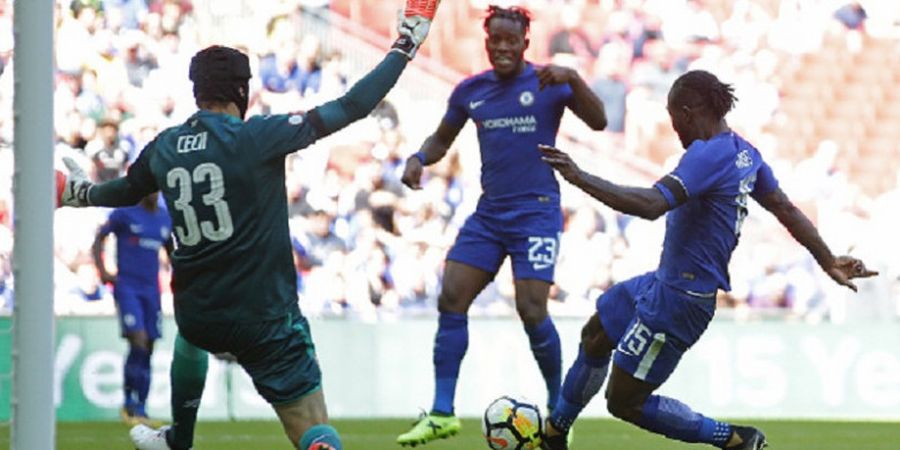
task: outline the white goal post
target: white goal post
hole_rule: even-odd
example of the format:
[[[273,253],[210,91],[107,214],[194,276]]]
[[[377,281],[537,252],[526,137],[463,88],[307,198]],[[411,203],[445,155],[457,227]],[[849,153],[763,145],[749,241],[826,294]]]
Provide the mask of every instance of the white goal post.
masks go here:
[[[54,201],[53,140],[53,34],[54,0],[20,0],[14,2],[14,175],[14,242],[13,265],[15,284],[15,303],[13,314],[12,389],[10,394],[12,423],[11,432],[11,448],[15,450],[55,449],[55,415],[52,389],[53,383],[54,326],[53,305],[53,222]]]

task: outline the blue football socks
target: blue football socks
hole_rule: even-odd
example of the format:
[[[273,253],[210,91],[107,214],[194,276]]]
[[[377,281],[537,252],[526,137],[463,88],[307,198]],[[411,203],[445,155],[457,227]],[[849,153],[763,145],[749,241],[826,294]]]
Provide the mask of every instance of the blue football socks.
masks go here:
[[[468,331],[467,326],[468,320],[465,314],[443,312],[439,314],[438,329],[435,340],[433,356],[433,361],[435,369],[435,396],[432,408],[433,413],[452,415],[454,411],[453,407],[456,387],[460,366],[468,346]]]
[[[558,402],[552,412],[550,419],[552,424],[560,431],[567,431],[583,409],[599,391],[603,384],[607,375],[610,360],[609,356],[598,358],[591,357],[585,354],[584,350],[580,348],[577,358],[567,373]]]
[[[664,435],[670,438],[692,443],[705,443],[723,448],[730,438],[732,430],[729,424],[711,419],[693,411],[685,404],[677,400],[662,396],[649,396],[642,408],[642,415],[638,425],[649,431]]]
[[[127,355],[124,368],[124,380],[125,408],[131,415],[146,416],[145,407],[145,402],[149,391],[150,379],[150,353],[147,349],[136,346],[130,346],[128,355]]]
[[[318,450],[319,448],[328,449],[341,450],[342,446],[341,441],[336,430],[332,426],[325,424],[318,424],[308,429],[303,435],[300,440],[298,450]]]
[[[551,410],[555,407],[559,395],[561,379],[561,348],[559,335],[552,319],[548,316],[539,325],[532,327],[525,326],[525,330],[528,336],[531,349],[545,382],[548,394],[547,405]]]

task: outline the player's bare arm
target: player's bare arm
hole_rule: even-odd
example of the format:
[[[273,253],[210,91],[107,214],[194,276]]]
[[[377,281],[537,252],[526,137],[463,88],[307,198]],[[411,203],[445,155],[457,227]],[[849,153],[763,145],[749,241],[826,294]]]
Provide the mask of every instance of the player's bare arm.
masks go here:
[[[435,163],[444,157],[461,130],[462,126],[452,125],[442,121],[435,132],[425,140],[419,152],[408,157],[401,181],[407,186],[413,189],[421,189],[420,183],[423,167]]]
[[[568,154],[550,146],[544,145],[538,145],[543,154],[542,159],[552,166],[567,181],[608,206],[620,212],[650,220],[654,220],[661,216],[671,208],[664,196],[655,188],[646,188],[622,186],[581,170]]]
[[[817,229],[801,210],[795,206],[780,188],[756,200],[766,209],[772,213],[794,238],[810,252],[825,272],[836,282],[851,289],[855,292],[858,288],[851,280],[857,278],[865,278],[874,276],[879,273],[867,269],[861,260],[848,256],[834,256],[819,234]]]
[[[592,129],[597,131],[605,129],[607,125],[607,120],[603,103],[589,87],[576,70],[569,68],[553,65],[548,65],[536,70],[540,89],[550,85],[567,83],[572,90],[573,96],[568,107],[586,124]]]
[[[106,283],[115,284],[116,278],[114,275],[110,274],[105,265],[103,255],[103,246],[108,233],[100,230],[95,237],[92,247],[92,255],[94,263],[99,275],[101,282]]]

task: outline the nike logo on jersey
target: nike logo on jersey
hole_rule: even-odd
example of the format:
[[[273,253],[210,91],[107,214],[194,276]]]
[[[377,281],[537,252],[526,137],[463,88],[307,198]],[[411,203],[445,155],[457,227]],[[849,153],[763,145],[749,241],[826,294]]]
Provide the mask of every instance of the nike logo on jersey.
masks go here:
[[[485,100],[479,100],[477,101],[470,101],[469,106],[471,110],[474,110],[481,106],[484,102],[485,104]]]
[[[142,232],[142,225],[132,224],[128,226],[132,234],[138,234]]]

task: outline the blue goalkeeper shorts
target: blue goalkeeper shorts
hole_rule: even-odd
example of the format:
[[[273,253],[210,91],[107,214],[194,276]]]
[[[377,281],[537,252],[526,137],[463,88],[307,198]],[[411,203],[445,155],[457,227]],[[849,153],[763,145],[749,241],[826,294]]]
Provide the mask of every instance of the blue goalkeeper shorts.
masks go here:
[[[479,204],[478,208],[467,220],[459,232],[455,243],[448,253],[447,259],[465,264],[493,274],[497,272],[505,257],[510,255],[514,279],[535,279],[553,283],[555,266],[557,259],[559,244],[559,237],[562,230],[562,213],[558,205],[547,205],[496,207]]]
[[[657,280],[654,271],[616,284],[597,299],[596,308],[604,330],[610,340],[617,343],[613,359],[615,365],[638,379],[660,386],[672,373],[683,355],[700,337],[706,329],[715,312],[715,296],[703,297],[692,295],[670,287]]]
[[[250,376],[258,393],[271,405],[289,404],[321,388],[321,373],[316,357],[307,319],[296,308],[283,318],[255,323],[194,323],[190,321],[179,321],[179,332],[191,343],[211,353],[231,353]]]

